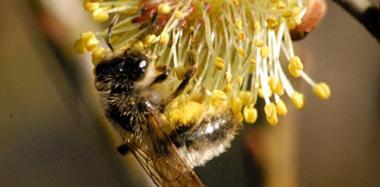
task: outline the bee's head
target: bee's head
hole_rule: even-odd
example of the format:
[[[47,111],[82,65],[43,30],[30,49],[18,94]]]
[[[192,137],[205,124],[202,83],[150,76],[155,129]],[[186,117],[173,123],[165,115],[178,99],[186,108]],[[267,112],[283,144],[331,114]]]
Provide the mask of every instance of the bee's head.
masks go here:
[[[114,88],[119,88],[140,80],[144,78],[146,74],[149,64],[148,58],[145,55],[138,53],[125,52],[123,55],[117,56],[108,60],[106,60],[98,64],[95,68],[96,82],[98,90],[108,90]]]

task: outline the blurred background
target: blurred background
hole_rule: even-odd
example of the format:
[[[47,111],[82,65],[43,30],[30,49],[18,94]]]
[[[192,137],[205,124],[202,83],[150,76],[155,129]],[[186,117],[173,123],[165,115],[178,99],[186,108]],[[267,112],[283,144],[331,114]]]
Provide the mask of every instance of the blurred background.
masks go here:
[[[96,29],[88,14],[82,10],[81,1],[75,0],[56,0],[28,1],[18,0],[10,1],[0,0],[0,92],[0,186],[150,186],[151,184],[131,156],[122,157],[117,154],[114,147],[120,140],[108,127],[99,111],[93,87],[92,66],[88,55],[75,55],[72,45],[80,32]],[[265,125],[263,121],[251,126],[247,126],[234,142],[230,150],[202,167],[195,170],[207,186],[262,186],[271,187],[284,186],[288,187],[307,186],[380,186],[380,46],[361,25],[335,4],[328,2],[329,10],[324,22],[305,39],[296,43],[296,51],[306,63],[306,71],[317,80],[322,80],[330,84],[333,94],[330,100],[322,101],[314,97],[310,89],[305,82],[297,82],[296,87],[304,92],[307,99],[306,108],[300,112],[290,106],[289,115],[280,121],[280,125],[273,127]]]

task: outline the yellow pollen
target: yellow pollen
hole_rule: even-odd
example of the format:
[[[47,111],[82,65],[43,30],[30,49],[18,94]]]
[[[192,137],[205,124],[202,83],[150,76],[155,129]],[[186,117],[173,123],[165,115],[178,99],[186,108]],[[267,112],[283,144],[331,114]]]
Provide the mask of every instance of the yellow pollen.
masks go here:
[[[302,109],[304,106],[304,96],[303,94],[298,92],[294,92],[291,96],[292,97],[290,97],[293,104],[297,109]]]
[[[93,51],[99,44],[99,40],[94,36],[92,37],[87,41],[86,46],[87,51]]]
[[[252,106],[245,106],[243,112],[244,118],[246,122],[252,124],[256,122],[258,115],[258,113],[256,109]]]
[[[291,58],[289,63],[293,66],[298,70],[302,71],[304,67],[302,63],[300,58],[297,56],[295,56]]]
[[[109,18],[109,14],[102,8],[98,8],[92,12],[92,16],[94,20],[100,22],[104,22],[108,20]]]
[[[92,61],[94,65],[96,65],[104,58],[105,54],[105,49],[101,47],[98,47],[93,51],[92,56]]]
[[[240,30],[242,30],[243,26],[242,28],[242,20],[241,19],[237,19],[235,23],[236,28]]]
[[[220,107],[220,105],[224,103],[227,99],[227,95],[223,91],[219,90],[213,90],[211,97],[211,101],[214,106],[216,107]]]
[[[291,75],[296,78],[300,77],[300,75],[301,71],[294,66],[293,64],[289,64],[288,66],[288,70]]]
[[[248,91],[240,91],[238,95],[239,96],[241,100],[243,105],[247,105],[252,102],[253,96],[252,98],[252,93],[251,93]]]
[[[157,41],[157,39],[156,35],[152,34],[150,34],[146,36],[144,40],[144,43],[146,47],[149,47],[150,46]]]
[[[170,4],[164,3],[160,3],[158,6],[158,13],[161,14],[166,14],[170,13],[171,9],[172,8],[168,5]]]
[[[269,57],[270,53],[270,51],[269,47],[265,46],[261,48],[260,52],[262,57],[265,58]]]
[[[217,69],[222,70],[224,67],[224,59],[220,57],[216,57],[215,62],[214,63]]]
[[[83,3],[83,6],[85,10],[91,12],[99,8],[99,3],[95,2],[90,2],[89,0],[85,0]]]
[[[246,51],[242,48],[237,48],[237,50],[240,56],[242,57],[246,57],[247,53],[246,55]]]
[[[269,103],[265,105],[264,110],[267,117],[269,118],[274,116],[277,115],[276,107],[274,103]]]
[[[230,93],[231,92],[233,88],[231,84],[227,84],[224,88],[223,91],[226,93]]]
[[[320,83],[319,83],[313,87],[313,91],[315,95],[322,99],[328,99],[330,97],[331,93],[329,86],[326,83],[322,82]]]
[[[236,79],[238,83],[239,87],[241,87],[243,82],[243,77],[242,76],[238,76]]]
[[[166,32],[162,32],[160,35],[160,41],[159,39],[160,44],[164,45],[168,44],[170,37],[168,33]]]
[[[265,41],[261,40],[258,39],[254,41],[255,46],[259,48],[263,47],[265,43],[263,42]]]
[[[278,119],[277,115],[273,115],[275,116],[269,117],[266,118],[268,123],[273,126],[278,124]]]
[[[134,43],[132,49],[133,47],[133,50],[141,52],[144,50],[144,46],[143,41],[142,43],[139,39],[139,41],[137,41]]]
[[[174,14],[175,18],[180,19],[181,19],[185,16],[183,12],[177,10],[177,11],[174,12]]]
[[[283,116],[285,116],[287,113],[287,107],[285,103],[280,99],[279,98],[276,102],[276,108],[278,115]]]
[[[85,41],[81,39],[78,39],[74,44],[74,48],[77,53],[81,54],[86,52],[87,51],[85,43]]]
[[[239,31],[237,32],[238,38],[239,40],[243,41],[246,37],[245,33],[243,31]]]
[[[236,114],[240,113],[243,106],[242,103],[241,99],[237,97],[234,97],[230,100],[232,100],[231,103],[231,107],[234,114]]]

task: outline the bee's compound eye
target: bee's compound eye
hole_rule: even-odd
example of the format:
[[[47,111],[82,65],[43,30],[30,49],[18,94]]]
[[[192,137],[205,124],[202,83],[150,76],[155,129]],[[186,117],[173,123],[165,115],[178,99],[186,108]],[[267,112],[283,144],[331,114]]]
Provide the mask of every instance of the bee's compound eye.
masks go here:
[[[146,70],[149,65],[149,61],[148,60],[144,55],[138,54],[128,54],[130,55],[126,55],[125,72],[127,75],[129,80],[136,81],[137,81],[143,78],[145,75]]]

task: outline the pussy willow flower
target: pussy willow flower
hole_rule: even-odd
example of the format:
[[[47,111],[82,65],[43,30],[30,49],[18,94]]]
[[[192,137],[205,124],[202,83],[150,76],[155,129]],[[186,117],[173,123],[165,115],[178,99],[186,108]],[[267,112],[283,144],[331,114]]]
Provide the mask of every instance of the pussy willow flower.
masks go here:
[[[101,22],[110,21],[115,15],[119,15],[120,19],[113,27],[110,40],[115,51],[130,48],[144,52],[154,64],[167,66],[174,70],[173,76],[178,79],[182,79],[187,68],[196,66],[197,72],[192,85],[185,94],[191,98],[203,98],[196,101],[202,103],[211,100],[221,100],[226,102],[238,119],[251,123],[255,122],[257,118],[257,112],[255,105],[258,97],[264,99],[266,118],[270,125],[278,124],[278,115],[283,116],[287,114],[287,107],[282,97],[288,96],[297,110],[304,107],[304,95],[294,89],[288,77],[301,78],[307,82],[318,97],[327,100],[330,96],[330,89],[325,82],[317,83],[304,72],[304,67],[300,58],[294,54],[290,31],[299,25],[305,12],[307,0],[107,0],[84,0],[84,9],[92,14],[94,20]],[[91,52],[94,64],[98,62],[110,53],[109,49],[101,47],[100,42],[107,37],[108,29],[98,32],[86,32],[81,34],[80,38],[76,43],[77,52]],[[219,102],[213,102],[216,106]]]

